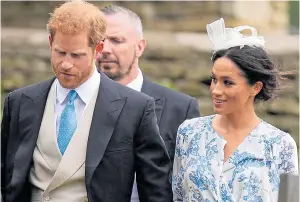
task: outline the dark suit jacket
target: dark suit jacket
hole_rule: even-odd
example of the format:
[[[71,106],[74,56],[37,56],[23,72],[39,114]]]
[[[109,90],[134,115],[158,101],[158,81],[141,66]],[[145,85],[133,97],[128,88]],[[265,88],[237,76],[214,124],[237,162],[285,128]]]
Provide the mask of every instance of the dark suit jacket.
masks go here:
[[[159,134],[154,109],[154,100],[148,96],[130,89],[113,81],[101,73],[101,80],[88,140],[86,159],[86,172],[85,181],[89,202],[130,202],[135,171],[141,202],[161,202],[172,201],[172,194],[169,176],[170,160],[163,141]],[[40,126],[49,90],[54,79],[17,90],[11,93],[6,97],[1,128],[2,132],[1,139],[1,188],[4,202],[29,202],[31,193],[28,178]]]
[[[155,111],[157,118],[160,133],[165,143],[172,162],[173,162],[175,149],[176,137],[178,128],[180,124],[184,122],[184,120],[194,118],[200,116],[198,103],[196,99],[192,97],[187,95],[167,88],[159,85],[155,83],[144,77],[144,80],[141,91],[142,92],[154,98],[155,100]]]

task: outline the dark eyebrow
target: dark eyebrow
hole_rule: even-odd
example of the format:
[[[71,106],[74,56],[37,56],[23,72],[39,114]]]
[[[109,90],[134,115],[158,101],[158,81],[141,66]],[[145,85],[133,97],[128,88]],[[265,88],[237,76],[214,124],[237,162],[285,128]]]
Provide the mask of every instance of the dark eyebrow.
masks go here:
[[[225,80],[226,79],[231,80],[235,80],[231,77],[227,76],[222,76],[221,78]]]
[[[234,78],[227,76],[221,76],[220,79],[227,80],[234,80]],[[211,75],[214,77],[216,77],[214,73],[212,71]]]

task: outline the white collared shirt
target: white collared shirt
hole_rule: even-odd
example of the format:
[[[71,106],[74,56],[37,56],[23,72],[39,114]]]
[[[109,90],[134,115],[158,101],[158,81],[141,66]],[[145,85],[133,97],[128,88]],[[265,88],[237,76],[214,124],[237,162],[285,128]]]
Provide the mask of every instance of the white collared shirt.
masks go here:
[[[91,99],[95,90],[96,90],[96,87],[100,85],[100,75],[95,67],[94,71],[91,77],[85,82],[79,86],[75,89],[73,89],[77,92],[78,96],[75,100],[75,109],[77,122],[77,124],[80,119],[81,115],[82,115],[85,108]],[[61,113],[65,107],[67,100],[68,93],[72,90],[71,89],[67,89],[62,87],[59,82],[57,78],[54,82],[55,82],[56,88],[56,104],[55,109],[56,131],[56,135],[58,135],[60,122]]]
[[[137,91],[141,92],[142,87],[143,83],[143,76],[141,71],[139,67],[138,69],[138,76],[132,81],[126,85],[128,87]]]
[[[138,69],[138,75],[133,81],[126,85],[128,87],[137,91],[141,92],[142,87],[143,83],[143,76],[141,71],[139,67]],[[133,186],[131,198],[131,202],[139,202],[138,190],[137,189],[136,178],[135,178]]]

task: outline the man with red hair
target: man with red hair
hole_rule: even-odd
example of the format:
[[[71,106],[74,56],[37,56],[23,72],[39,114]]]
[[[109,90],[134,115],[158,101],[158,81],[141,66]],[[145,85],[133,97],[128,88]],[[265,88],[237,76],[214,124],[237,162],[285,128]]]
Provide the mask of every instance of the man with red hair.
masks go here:
[[[169,178],[170,159],[163,141],[159,134],[154,108],[154,99],[116,83],[97,71],[95,65],[95,58],[103,49],[103,42],[106,29],[106,22],[102,13],[92,4],[82,1],[74,1],[65,3],[55,9],[50,18],[47,27],[49,31],[49,41],[51,53],[51,64],[56,77],[12,92],[5,99],[1,132],[1,189],[4,202],[40,202],[45,201],[62,202],[129,202],[131,194],[135,173],[138,184],[141,188],[141,201],[161,202],[170,201],[172,193]]]

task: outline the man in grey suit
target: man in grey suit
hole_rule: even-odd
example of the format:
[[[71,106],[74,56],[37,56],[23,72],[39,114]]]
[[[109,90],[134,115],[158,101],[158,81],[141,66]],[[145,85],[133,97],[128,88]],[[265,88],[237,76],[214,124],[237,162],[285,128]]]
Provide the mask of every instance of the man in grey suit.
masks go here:
[[[139,190],[141,202],[164,202],[172,200],[172,193],[169,178],[170,159],[163,141],[159,134],[154,108],[154,102],[151,97],[137,92],[109,79],[102,73],[98,73],[94,64],[96,55],[102,52],[106,26],[106,22],[103,15],[98,8],[89,3],[81,1],[66,2],[55,9],[50,18],[47,26],[49,31],[49,41],[51,52],[51,64],[56,77],[46,81],[19,89],[9,94],[5,99],[1,129],[1,190],[4,202],[39,202],[43,201],[60,202],[80,202],[84,201],[97,202],[129,202],[135,175]]]
[[[146,41],[143,36],[143,30],[141,21],[137,14],[125,8],[115,5],[111,5],[102,9],[102,11],[105,15],[108,25],[107,31],[106,33],[107,37],[104,42],[104,48],[97,64],[98,70],[106,74],[109,78],[138,91],[146,94],[155,99],[155,111],[160,133],[165,143],[172,162],[174,155],[177,130],[179,126],[184,120],[200,116],[197,100],[185,94],[166,88],[151,81],[143,75],[141,70],[139,67],[139,57],[141,57],[146,46]],[[141,194],[142,187],[136,186],[136,183],[133,189],[132,201],[139,201],[137,191]]]

